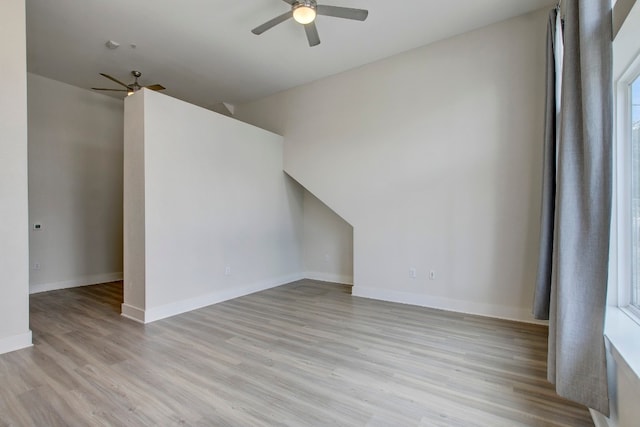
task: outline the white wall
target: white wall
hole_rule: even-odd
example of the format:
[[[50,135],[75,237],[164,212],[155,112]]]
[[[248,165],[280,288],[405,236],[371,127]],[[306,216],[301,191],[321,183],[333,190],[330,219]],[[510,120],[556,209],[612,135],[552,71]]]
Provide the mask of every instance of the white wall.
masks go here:
[[[305,278],[347,284],[353,284],[353,227],[337,215],[311,193],[305,190],[304,195],[303,223],[304,227],[303,233]]]
[[[632,371],[626,363],[618,358],[616,363],[616,358],[612,356],[612,360],[609,363],[613,364],[612,371],[616,373],[613,381],[616,387],[610,391],[613,397],[611,404],[615,406],[614,413],[615,414],[609,422],[609,427],[630,427],[638,425],[640,418],[640,408],[638,404],[638,397],[640,394],[640,380],[637,372]]]
[[[624,23],[631,10],[634,6],[637,0],[614,0],[613,21],[613,27],[614,37],[615,37]]]
[[[28,73],[29,174],[30,264],[30,291],[34,292],[120,280],[122,276],[122,216],[123,104],[121,100]],[[33,223],[43,224],[40,230],[33,230]]]
[[[145,98],[142,93],[126,98],[124,114],[124,159],[123,210],[124,214],[123,223],[123,255],[124,281],[122,315],[141,321],[145,320],[145,284],[146,272],[145,227],[145,211],[146,207],[145,196],[145,144],[144,137],[145,119],[144,102]]]
[[[285,170],[354,227],[354,295],[365,296],[501,317],[532,321],[531,308],[537,259],[544,97],[544,56],[547,9],[414,50],[248,104],[236,106],[235,117],[285,136]],[[417,278],[409,278],[409,268],[416,268]],[[427,279],[430,270],[436,271],[436,280]]]
[[[302,219],[303,199],[301,187],[282,172],[282,137],[225,116],[200,108],[155,92],[145,90],[126,100],[127,115],[138,111],[138,118],[126,118],[125,132],[136,131],[137,137],[125,134],[125,165],[143,170],[144,176],[134,177],[125,169],[125,219],[140,209],[144,209],[144,254],[133,254],[126,248],[126,256],[144,257],[144,283],[130,283],[125,269],[125,288],[144,286],[144,307],[129,303],[126,290],[123,314],[147,322],[301,278],[302,264]],[[141,185],[145,186],[143,200],[130,195],[133,185]],[[142,132],[131,127],[128,120],[138,120],[144,123]],[[142,155],[130,162],[126,157],[133,151],[130,144]],[[136,103],[137,108],[128,109],[129,102]],[[231,274],[225,274],[228,266]]]
[[[0,354],[31,345],[31,333],[29,329],[28,304],[28,231],[27,123],[26,41],[25,34],[25,2],[21,0],[3,0],[0,4],[0,67],[1,72],[0,89],[2,93],[0,97],[0,219],[0,287],[1,291],[0,304]]]

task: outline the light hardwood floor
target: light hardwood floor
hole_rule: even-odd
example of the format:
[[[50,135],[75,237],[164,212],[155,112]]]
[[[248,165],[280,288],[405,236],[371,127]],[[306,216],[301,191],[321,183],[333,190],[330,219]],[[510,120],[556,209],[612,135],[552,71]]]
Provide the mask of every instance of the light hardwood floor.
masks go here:
[[[142,326],[119,315],[123,284],[115,283],[43,293],[31,296],[31,326],[34,336],[34,347],[0,356],[0,425],[24,426],[175,426],[328,426],[594,426],[586,409],[557,397],[545,379],[547,328],[351,297],[349,287],[310,281],[301,281]]]

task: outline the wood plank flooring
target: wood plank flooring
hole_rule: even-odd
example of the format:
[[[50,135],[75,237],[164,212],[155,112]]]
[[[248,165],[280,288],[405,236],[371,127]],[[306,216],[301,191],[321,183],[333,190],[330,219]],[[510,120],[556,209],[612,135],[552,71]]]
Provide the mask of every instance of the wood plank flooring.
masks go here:
[[[36,294],[31,297],[31,326],[34,336],[34,347],[0,356],[0,426],[335,426],[594,426],[586,409],[557,397],[545,379],[546,357],[546,327],[537,326],[351,297],[349,287],[310,281],[301,281],[142,326],[119,315],[123,284],[115,283]]]

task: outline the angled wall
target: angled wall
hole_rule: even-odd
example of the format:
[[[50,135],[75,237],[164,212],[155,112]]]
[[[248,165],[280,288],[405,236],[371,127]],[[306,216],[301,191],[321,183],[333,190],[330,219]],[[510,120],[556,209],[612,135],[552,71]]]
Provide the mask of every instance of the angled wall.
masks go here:
[[[353,226],[354,232],[354,295],[529,321],[537,258],[544,94],[544,53],[547,10],[542,10],[429,45],[251,103],[236,106],[235,117],[285,136],[285,171]]]
[[[305,278],[323,281],[345,284],[353,284],[353,227],[341,218],[311,193],[304,191],[303,208],[303,241],[304,251],[303,255],[304,261]]]
[[[0,288],[2,293],[0,300],[0,354],[31,345],[31,333],[29,329],[28,294],[29,280],[28,227],[27,118],[26,46],[25,25],[25,0],[3,0],[0,4],[0,66],[1,73],[0,88],[2,92],[0,99],[0,219]]]
[[[282,137],[228,117],[186,103],[155,92],[145,90],[125,100],[125,299],[122,313],[139,321],[147,322],[299,279],[302,271],[302,222],[303,194],[300,186],[284,174],[282,162]]]

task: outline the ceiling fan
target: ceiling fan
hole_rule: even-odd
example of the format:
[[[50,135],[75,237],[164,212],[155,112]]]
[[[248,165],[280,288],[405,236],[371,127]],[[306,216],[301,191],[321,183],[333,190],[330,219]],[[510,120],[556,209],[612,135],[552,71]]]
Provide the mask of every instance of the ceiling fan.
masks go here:
[[[145,86],[141,86],[138,82],[138,78],[141,78],[142,73],[134,70],[130,72],[134,78],[134,82],[130,84],[126,84],[115,78],[107,74],[103,73],[98,73],[108,79],[109,79],[125,88],[125,89],[98,88],[92,88],[93,90],[104,91],[127,92],[127,95],[130,95],[139,90],[145,88],[157,91],[166,89],[162,85],[158,84],[149,85]]]
[[[291,10],[268,21],[252,30],[254,34],[259,35],[277,25],[291,18],[304,26],[307,38],[310,46],[315,46],[321,43],[315,23],[316,15],[320,15],[363,21],[368,17],[368,10],[324,5],[318,5],[316,0],[282,0],[292,6]]]

